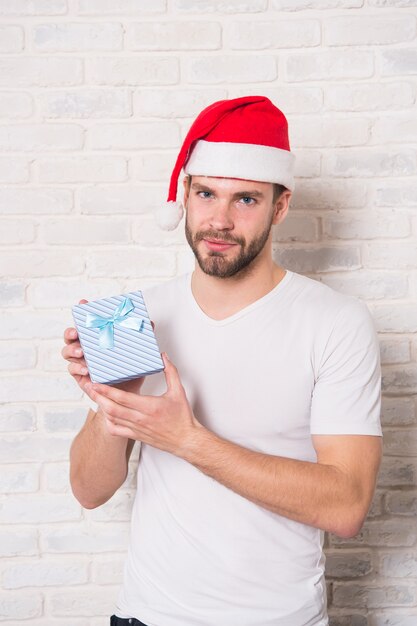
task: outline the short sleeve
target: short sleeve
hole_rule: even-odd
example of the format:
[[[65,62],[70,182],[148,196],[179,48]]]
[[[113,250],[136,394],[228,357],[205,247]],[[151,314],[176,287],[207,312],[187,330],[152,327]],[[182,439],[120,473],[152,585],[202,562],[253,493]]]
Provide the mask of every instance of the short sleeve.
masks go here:
[[[311,434],[348,434],[381,435],[380,415],[381,407],[381,374],[379,342],[373,320],[367,306],[358,299],[350,297],[337,315],[329,335],[320,360],[315,384],[312,395],[311,416]]]

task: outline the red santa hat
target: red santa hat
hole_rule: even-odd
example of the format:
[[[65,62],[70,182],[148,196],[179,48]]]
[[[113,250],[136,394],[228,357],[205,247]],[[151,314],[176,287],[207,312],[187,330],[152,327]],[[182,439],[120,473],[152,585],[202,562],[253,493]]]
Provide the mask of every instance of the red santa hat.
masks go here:
[[[181,202],[176,201],[178,181],[181,170],[191,175],[234,178],[281,184],[292,191],[294,187],[294,156],[290,151],[286,116],[267,98],[262,96],[247,96],[234,99],[217,101],[205,108],[194,121],[187,134],[179,153],[171,176],[168,196],[166,206],[158,212],[159,226],[165,230],[174,230],[182,218],[184,210]]]

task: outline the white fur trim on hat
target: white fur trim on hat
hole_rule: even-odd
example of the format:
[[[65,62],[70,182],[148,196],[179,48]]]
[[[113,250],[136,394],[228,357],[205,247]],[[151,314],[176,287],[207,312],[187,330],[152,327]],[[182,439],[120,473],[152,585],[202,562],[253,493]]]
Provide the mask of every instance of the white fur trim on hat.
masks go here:
[[[278,183],[293,191],[294,187],[294,171],[295,155],[288,150],[262,145],[242,143],[216,142],[199,140],[194,147],[189,159],[184,168],[185,174],[204,176],[235,178],[265,182]]]

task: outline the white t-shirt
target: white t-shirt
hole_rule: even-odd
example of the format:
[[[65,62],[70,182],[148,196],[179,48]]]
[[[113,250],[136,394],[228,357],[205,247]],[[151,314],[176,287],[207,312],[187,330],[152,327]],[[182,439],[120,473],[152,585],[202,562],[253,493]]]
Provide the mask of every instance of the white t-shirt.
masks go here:
[[[314,280],[288,270],[280,283],[268,294],[223,321],[213,320],[200,309],[191,292],[191,273],[143,291],[161,351],[165,351],[177,367],[196,418],[219,436],[258,452],[314,462],[317,461],[310,434],[355,434],[380,435],[380,368],[378,340],[370,313],[362,301],[338,292]],[[242,497],[174,455],[142,443],[137,479],[137,492],[133,510],[130,546],[116,612],[120,616],[133,616],[150,626],[323,626],[327,625],[322,531],[282,517]],[[162,394],[166,389],[163,373],[147,377],[142,392],[148,394]]]

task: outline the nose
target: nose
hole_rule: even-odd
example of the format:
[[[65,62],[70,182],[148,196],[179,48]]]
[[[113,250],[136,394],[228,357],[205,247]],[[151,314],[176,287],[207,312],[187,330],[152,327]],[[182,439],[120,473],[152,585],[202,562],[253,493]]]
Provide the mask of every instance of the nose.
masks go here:
[[[233,229],[234,225],[231,210],[227,202],[217,201],[219,202],[213,203],[212,209],[209,220],[210,227],[216,230],[229,230]]]

